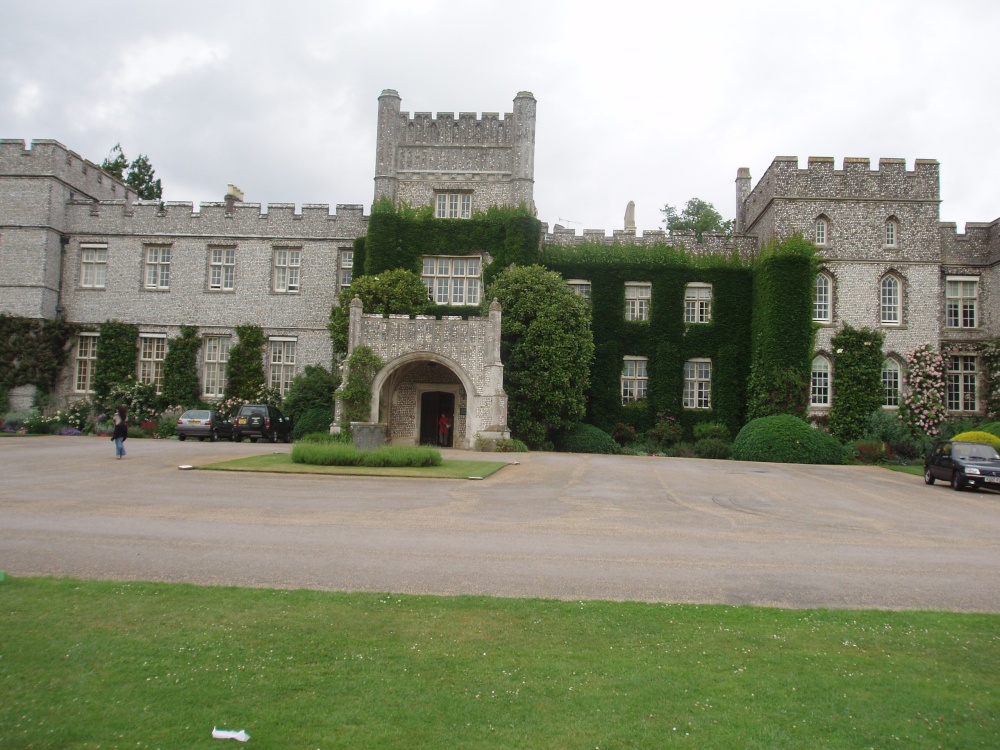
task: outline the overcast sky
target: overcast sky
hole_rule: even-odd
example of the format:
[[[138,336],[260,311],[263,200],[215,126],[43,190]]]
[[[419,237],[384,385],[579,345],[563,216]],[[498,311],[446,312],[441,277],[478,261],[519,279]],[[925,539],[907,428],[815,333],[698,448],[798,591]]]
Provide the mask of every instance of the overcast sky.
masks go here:
[[[534,197],[541,220],[577,228],[621,229],[627,201],[635,200],[638,230],[660,228],[664,203],[681,206],[693,195],[712,202],[727,219],[733,217],[736,168],[749,167],[755,183],[776,155],[836,157],[895,157],[941,161],[942,221],[991,221],[1000,215],[1000,79],[996,43],[1000,6],[995,0],[842,0],[838,3],[713,1],[689,2],[421,2],[235,3],[50,2],[5,0],[0,35],[0,138],[53,138],[98,164],[119,141],[129,157],[146,153],[163,182],[165,200],[218,201],[231,181],[254,203],[372,203],[377,97],[386,87],[399,91],[404,112],[509,112],[518,90],[532,91],[538,102]]]

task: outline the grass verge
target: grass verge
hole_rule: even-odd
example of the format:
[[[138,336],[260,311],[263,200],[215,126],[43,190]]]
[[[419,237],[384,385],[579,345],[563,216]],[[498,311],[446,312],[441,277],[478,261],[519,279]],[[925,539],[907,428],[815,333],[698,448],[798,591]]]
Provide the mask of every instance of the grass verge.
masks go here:
[[[146,747],[214,748],[211,728],[246,729],[259,747],[443,748],[616,747],[758,748],[993,747],[1000,745],[1000,706],[995,667],[1000,660],[1000,616],[925,612],[800,611],[712,606],[425,597],[201,587],[177,584],[96,582],[65,579],[11,579],[0,585],[0,687],[0,746],[49,748]]]
[[[413,477],[466,479],[470,477],[488,477],[509,464],[505,462],[481,461],[444,460],[438,466],[420,467],[373,467],[351,466],[325,466],[294,463],[289,453],[278,453],[252,456],[221,462],[200,465],[195,468],[202,469],[229,471],[249,471],[306,474],[396,477]]]

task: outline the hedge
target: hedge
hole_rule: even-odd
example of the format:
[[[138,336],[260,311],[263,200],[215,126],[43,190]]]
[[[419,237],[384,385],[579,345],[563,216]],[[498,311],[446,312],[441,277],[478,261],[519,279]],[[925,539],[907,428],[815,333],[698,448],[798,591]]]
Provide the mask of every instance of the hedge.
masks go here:
[[[781,414],[754,419],[745,425],[740,431],[732,445],[732,457],[737,460],[788,463],[819,464],[843,464],[844,449],[835,438],[811,426],[801,419],[789,414]]]

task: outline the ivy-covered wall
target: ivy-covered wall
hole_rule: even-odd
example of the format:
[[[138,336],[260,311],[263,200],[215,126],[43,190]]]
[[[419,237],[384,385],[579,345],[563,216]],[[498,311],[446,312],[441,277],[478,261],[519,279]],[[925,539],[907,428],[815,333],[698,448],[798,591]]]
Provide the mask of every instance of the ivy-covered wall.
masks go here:
[[[361,252],[361,265],[358,256],[359,245],[355,243],[355,273],[374,274],[400,267],[421,274],[421,255],[461,255],[486,251],[494,261],[483,269],[483,283],[487,286],[499,270],[512,264],[529,265],[539,262],[541,231],[541,223],[524,208],[492,207],[484,213],[477,213],[470,219],[435,219],[430,206],[419,209],[406,207],[394,208],[388,198],[373,204],[366,237]],[[451,307],[447,314],[460,314]]]
[[[70,341],[82,327],[78,325],[59,320],[39,320],[0,314],[0,391],[6,392],[19,386],[34,385],[42,392],[46,394],[52,390],[60,372],[67,360],[72,349]]]
[[[750,326],[753,276],[750,268],[737,259],[723,256],[691,256],[669,247],[584,245],[573,248],[559,247],[545,248],[542,264],[561,273],[564,278],[590,281],[596,359],[592,370],[589,421],[609,432],[621,421],[643,432],[652,426],[658,414],[665,411],[679,419],[689,437],[695,423],[707,421],[723,422],[735,433],[743,423],[746,385],[750,362]],[[683,409],[684,361],[702,357],[712,360],[712,409]],[[621,405],[621,378],[623,359],[627,355],[648,357],[648,400]],[[712,284],[711,323],[684,324],[684,287],[693,281]],[[625,320],[625,284],[638,281],[651,283],[650,321],[634,322]]]

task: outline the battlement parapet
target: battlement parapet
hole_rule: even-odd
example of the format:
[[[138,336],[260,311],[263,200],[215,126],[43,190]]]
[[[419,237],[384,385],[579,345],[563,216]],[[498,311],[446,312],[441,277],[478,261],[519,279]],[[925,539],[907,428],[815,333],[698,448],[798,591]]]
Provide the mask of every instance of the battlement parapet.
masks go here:
[[[775,158],[739,208],[744,212],[746,226],[751,226],[774,199],[806,199],[825,200],[858,199],[894,201],[939,201],[939,163],[935,160],[915,159],[913,170],[906,170],[906,160],[898,158],[880,158],[877,169],[872,169],[869,158],[845,157],[841,169],[837,170],[833,157],[808,157],[806,169],[799,169],[798,156],[780,156]]]
[[[613,230],[609,236],[604,229],[584,229],[580,235],[572,228],[557,227],[550,232],[547,226],[543,224],[543,245],[550,246],[614,245],[627,245],[640,247],[671,246],[679,248],[683,247],[686,252],[696,255],[722,254],[731,256],[735,251],[741,258],[749,259],[757,255],[758,241],[755,236],[737,234],[730,236],[724,233],[705,232],[699,242],[694,231],[677,231],[672,233],[662,230],[644,230],[640,236],[634,230]]]
[[[106,173],[97,165],[85,159],[56,140],[48,139],[34,139],[28,147],[22,139],[0,139],[0,177],[51,177],[59,180],[69,186],[71,190],[96,200],[134,200],[138,197],[135,191]]]
[[[942,252],[942,261],[947,264],[968,265],[992,265],[1000,262],[1000,218],[990,222],[966,222],[964,233],[958,233],[956,222],[943,222],[939,224]]]
[[[256,236],[321,239],[326,238],[354,238],[366,233],[368,217],[364,215],[364,206],[359,204],[337,204],[335,213],[330,213],[329,204],[303,204],[301,212],[296,212],[295,204],[286,203],[268,204],[263,211],[260,203],[228,203],[218,202],[201,203],[197,210],[193,202],[171,201],[134,201],[116,200],[99,202],[74,200],[67,203],[67,212],[78,232],[101,234],[155,235]]]

